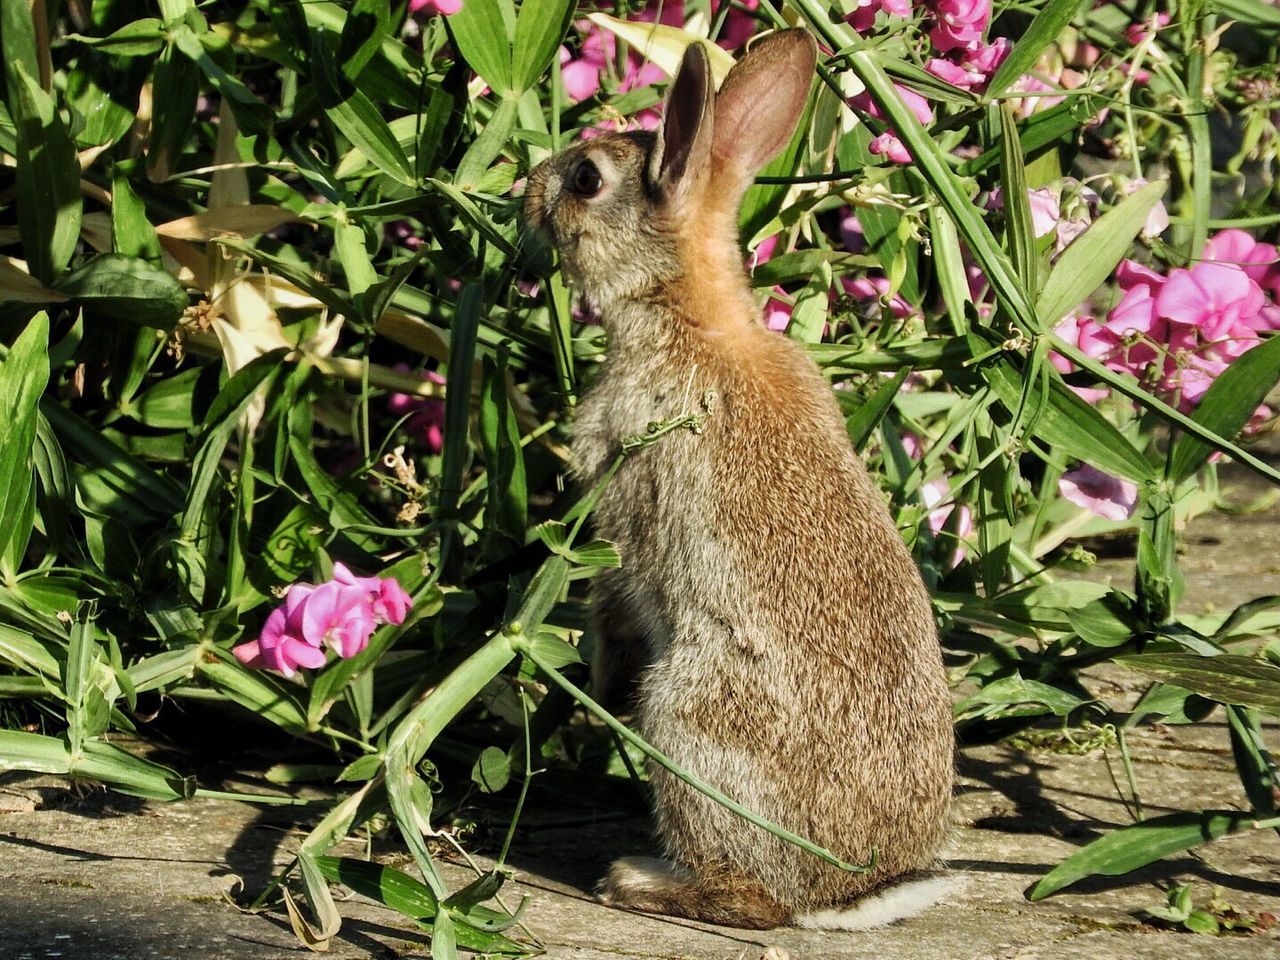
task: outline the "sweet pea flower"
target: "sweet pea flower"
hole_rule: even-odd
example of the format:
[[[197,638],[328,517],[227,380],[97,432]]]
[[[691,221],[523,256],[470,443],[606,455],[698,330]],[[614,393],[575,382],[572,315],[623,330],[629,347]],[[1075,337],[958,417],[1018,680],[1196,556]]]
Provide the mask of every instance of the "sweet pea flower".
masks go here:
[[[991,0],[936,0],[934,7],[935,26],[930,32],[930,38],[935,48],[944,53],[959,48],[971,49],[980,45],[991,16]]]
[[[425,398],[401,392],[391,392],[385,397],[387,411],[397,417],[407,417],[404,422],[404,428],[411,437],[415,438],[425,451],[432,455],[440,453],[443,447],[444,401],[438,398]],[[442,385],[446,382],[441,375],[433,371],[423,371],[419,374],[423,380]],[[397,372],[410,373],[410,367],[403,363],[398,363],[393,367]]]
[[[298,668],[319,669],[326,661],[325,647],[332,648],[340,657],[349,658],[364,650],[376,626],[381,623],[403,624],[412,600],[393,578],[357,577],[341,563],[335,563],[333,579],[318,585],[297,582],[288,589],[284,603],[270,614],[258,639],[233,647],[232,654],[247,667],[272,670],[288,677],[294,676]]]
[[[598,94],[601,88],[601,77],[616,60],[617,40],[613,33],[590,21],[584,19],[576,24],[583,37],[576,57],[565,45],[560,48],[561,75],[567,95],[576,103]],[[759,0],[744,0],[742,10],[735,7],[727,13],[717,44],[728,49],[738,49],[757,31],[758,23],[749,12],[757,8]],[[618,93],[665,81],[666,73],[635,49],[630,49]],[[666,0],[661,3],[652,3],[630,17],[633,22],[660,23],[667,26],[684,27],[685,15],[683,0]],[[628,128],[651,130],[656,128],[659,118],[657,111],[645,110],[637,119],[637,125]],[[711,0],[711,12],[714,17],[723,0]],[[588,138],[606,131],[592,127],[584,136]],[[910,0],[893,0],[902,3]]]
[[[369,600],[375,620],[396,625],[403,623],[412,602],[409,595],[394,578],[357,577],[342,563],[334,562],[334,581],[343,585],[356,587],[364,591]]]
[[[1087,464],[1083,464],[1078,468],[1063,474],[1059,481],[1059,492],[1069,501],[1103,518],[1118,521],[1130,518],[1135,510],[1137,499],[1137,486],[1132,482],[1106,474]]]
[[[367,591],[357,586],[339,583],[335,580],[317,586],[307,597],[301,608],[300,634],[303,640],[318,648],[327,646],[333,649],[343,658],[350,658],[364,649],[376,625],[372,607]]]
[[[1126,38],[1131,44],[1136,46],[1157,31],[1170,23],[1171,18],[1169,13],[1161,11],[1156,13],[1151,19],[1142,23],[1131,24],[1125,29],[1124,34]]]
[[[291,678],[299,667],[315,669],[324,665],[326,658],[324,651],[301,636],[301,612],[303,604],[314,588],[307,584],[295,584],[289,588],[283,605],[275,609],[269,616],[258,639],[232,648],[232,653],[246,667],[272,670]]]
[[[1258,242],[1248,233],[1240,229],[1232,228],[1221,231],[1207,242],[1203,254],[1204,260],[1234,264],[1241,267],[1247,275],[1274,299],[1280,299],[1280,253],[1274,245]]]
[[[957,63],[945,58],[932,58],[925,63],[925,70],[936,77],[953,86],[966,90],[976,90],[984,86],[988,79],[987,74],[962,63]]]
[[[1000,37],[988,44],[979,44],[966,48],[961,57],[961,63],[967,68],[981,73],[989,77],[993,74],[1008,56],[1012,48],[1011,42],[1006,38]]]
[[[859,33],[865,33],[873,28],[878,12],[882,10],[890,16],[910,17],[912,7],[911,0],[858,0],[858,7],[846,17],[847,22]]]
[[[938,478],[921,485],[920,491],[921,498],[929,512],[927,522],[932,533],[936,536],[942,533],[947,523],[957,508],[949,483],[945,478]],[[957,506],[959,511],[956,520],[956,534],[957,545],[949,559],[949,566],[955,568],[964,558],[967,552],[962,542],[973,533],[973,525],[972,512],[968,506],[961,504]]]
[[[912,158],[909,152],[891,129],[873,138],[868,148],[872,154],[885,156],[894,162],[907,164]],[[932,123],[934,115],[931,107],[925,98],[911,90],[895,83],[894,88],[900,98],[923,126]],[[850,99],[851,106],[881,120],[885,119],[883,112],[877,103],[865,91]]]
[[[1172,270],[1156,298],[1156,308],[1161,316],[1198,328],[1205,338],[1214,341],[1235,337],[1250,337],[1258,327],[1266,297],[1263,292],[1241,267],[1212,261],[1203,261],[1188,269],[1179,268]]]
[[[1033,235],[1037,238],[1044,237],[1055,230],[1061,218],[1061,210],[1057,193],[1047,187],[1027,191],[1032,221]],[[987,209],[1004,209],[1002,188],[998,187],[991,191],[987,203]]]
[[[853,254],[865,253],[867,246],[864,231],[853,209],[847,207],[842,209],[839,224],[839,231],[842,244],[846,252]]]
[[[463,7],[463,0],[409,0],[408,9],[410,14],[415,16],[428,17],[438,15],[448,16],[458,13]]]
[[[841,278],[841,285],[849,296],[861,302],[868,318],[879,318],[886,298],[891,315],[896,319],[902,319],[914,313],[912,306],[898,294],[889,297],[890,281],[885,276],[866,276],[858,278]]]

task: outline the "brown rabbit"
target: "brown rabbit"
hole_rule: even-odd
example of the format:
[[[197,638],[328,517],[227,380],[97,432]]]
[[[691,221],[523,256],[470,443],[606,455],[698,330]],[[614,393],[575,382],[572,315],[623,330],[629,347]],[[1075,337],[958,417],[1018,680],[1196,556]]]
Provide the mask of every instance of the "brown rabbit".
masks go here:
[[[626,859],[615,862],[602,886],[603,900],[622,907],[756,929],[803,921],[810,911],[851,906],[894,879],[933,866],[947,817],[953,776],[953,738],[949,696],[929,597],[884,504],[851,445],[830,387],[799,344],[764,328],[744,272],[736,228],[740,201],[759,169],[787,144],[803,111],[815,65],[816,46],[807,32],[789,29],[759,41],[730,72],[717,96],[704,48],[690,45],[669,93],[662,130],[602,136],[576,145],[537,167],[529,177],[524,209],[530,223],[553,240],[570,281],[599,308],[609,342],[609,356],[579,411],[574,448],[587,483],[595,483],[619,453],[620,443],[658,421],[701,413],[701,430],[677,429],[628,456],[597,505],[596,525],[621,550],[622,568],[598,579],[594,607],[603,642],[594,664],[595,690],[614,702],[637,683],[640,728],[656,749],[753,810],[856,863],[880,854],[873,873],[845,873],[734,815],[661,768],[653,771],[656,818],[668,860]],[[862,927],[908,915],[926,905],[873,898],[875,918],[818,917],[816,925]],[[935,897],[937,884],[925,880],[909,898]]]

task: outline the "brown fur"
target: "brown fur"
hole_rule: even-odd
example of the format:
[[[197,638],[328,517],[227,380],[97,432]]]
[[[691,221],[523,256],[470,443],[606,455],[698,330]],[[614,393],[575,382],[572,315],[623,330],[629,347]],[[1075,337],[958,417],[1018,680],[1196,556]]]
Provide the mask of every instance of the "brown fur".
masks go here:
[[[595,517],[599,533],[620,545],[624,568],[598,580],[594,612],[606,645],[594,664],[596,689],[624,695],[638,669],[640,727],[655,748],[760,814],[855,862],[879,852],[879,867],[869,875],[843,872],[749,824],[659,768],[652,771],[658,829],[671,864],[646,867],[620,860],[604,883],[604,900],[626,907],[748,927],[772,927],[806,911],[849,904],[890,880],[933,865],[950,803],[953,746],[949,698],[928,595],[871,479],[851,448],[832,391],[800,345],[763,328],[743,271],[736,239],[736,212],[751,177],[789,138],[812,76],[815,46],[804,31],[785,31],[757,44],[731,72],[713,106],[691,132],[688,106],[706,102],[693,47],[669,97],[684,104],[683,121],[660,134],[623,134],[585,142],[546,162],[530,175],[526,216],[557,242],[567,276],[600,307],[611,354],[578,413],[575,446],[585,481],[593,484],[615,459],[621,441],[657,420],[710,410],[701,432],[678,430],[629,457],[600,500]],[[705,137],[715,130],[709,154],[694,144],[684,155],[704,157],[704,167],[664,183],[673,137]],[[586,157],[609,169],[603,191],[587,200],[565,191],[562,180]],[[731,139],[716,119],[735,117]]]

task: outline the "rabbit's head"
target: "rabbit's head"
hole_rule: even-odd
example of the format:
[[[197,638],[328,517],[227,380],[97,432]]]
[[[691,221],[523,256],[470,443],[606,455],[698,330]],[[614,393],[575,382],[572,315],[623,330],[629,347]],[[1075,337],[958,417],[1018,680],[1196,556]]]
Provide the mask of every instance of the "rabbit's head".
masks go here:
[[[717,294],[717,278],[730,277],[740,286],[732,295],[751,303],[742,276],[736,221],[742,198],[758,170],[788,143],[805,106],[817,52],[812,36],[800,29],[775,33],[755,44],[730,71],[717,95],[706,50],[700,42],[689,45],[667,96],[663,121],[657,133],[633,132],[601,136],[578,144],[545,161],[530,173],[523,206],[528,222],[559,248],[562,266],[571,282],[603,308],[616,300],[665,301],[684,308],[692,290],[701,289],[709,301]]]

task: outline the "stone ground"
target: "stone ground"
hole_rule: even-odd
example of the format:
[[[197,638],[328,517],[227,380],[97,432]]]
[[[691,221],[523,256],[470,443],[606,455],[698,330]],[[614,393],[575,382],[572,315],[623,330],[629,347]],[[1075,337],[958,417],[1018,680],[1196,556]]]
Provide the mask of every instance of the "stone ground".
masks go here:
[[[1058,748],[1029,750],[1001,745],[966,748],[961,755],[954,833],[946,853],[961,886],[951,901],[907,922],[869,934],[789,930],[746,932],[620,912],[595,903],[588,892],[610,857],[646,849],[645,819],[585,800],[573,809],[553,808],[549,793],[533,792],[513,848],[517,893],[529,896],[528,929],[554,960],[856,960],[1087,960],[1189,958],[1247,960],[1280,957],[1280,925],[1253,937],[1210,937],[1158,929],[1139,920],[1141,909],[1163,902],[1163,884],[1195,880],[1200,901],[1218,884],[1225,898],[1243,911],[1280,913],[1280,840],[1272,831],[1233,837],[1124,878],[1087,881],[1036,905],[1022,895],[1034,880],[1083,843],[1132,818],[1118,798],[1115,749],[1076,755]],[[0,960],[283,960],[305,956],[281,911],[255,916],[238,912],[223,897],[238,877],[253,891],[290,858],[312,815],[218,800],[158,805],[93,790],[78,792],[55,780],[8,774],[0,779]],[[1192,523],[1185,536],[1189,607],[1226,606],[1280,591],[1280,557],[1275,548],[1280,509],[1273,505],[1258,514],[1215,514]],[[1179,809],[1243,806],[1223,724],[1210,722],[1196,727],[1145,729],[1131,741],[1137,776],[1148,816]],[[339,903],[345,924],[327,954],[338,959],[430,956],[425,937],[396,914],[361,897]],[[1128,560],[1103,561],[1097,575],[1129,579]],[[1235,477],[1238,502],[1258,495],[1265,487]],[[263,787],[222,770],[223,789]],[[1097,684],[1135,685],[1117,671],[1095,678]],[[446,867],[451,886],[466,882],[464,866]],[[352,843],[338,852],[358,857],[363,849]],[[519,902],[509,886],[505,901]]]

